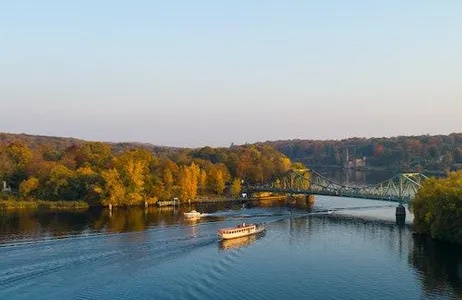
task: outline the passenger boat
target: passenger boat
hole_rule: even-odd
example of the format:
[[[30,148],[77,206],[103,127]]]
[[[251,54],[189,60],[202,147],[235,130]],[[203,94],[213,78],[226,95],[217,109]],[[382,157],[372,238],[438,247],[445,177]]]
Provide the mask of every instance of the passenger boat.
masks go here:
[[[184,214],[185,218],[197,218],[201,216],[201,213],[198,212],[194,210],[193,210],[189,212],[185,212]]]
[[[230,239],[237,238],[250,235],[259,233],[264,231],[265,229],[265,225],[263,224],[252,224],[242,223],[235,227],[231,228],[227,228],[219,229],[218,232],[218,236],[222,239]]]

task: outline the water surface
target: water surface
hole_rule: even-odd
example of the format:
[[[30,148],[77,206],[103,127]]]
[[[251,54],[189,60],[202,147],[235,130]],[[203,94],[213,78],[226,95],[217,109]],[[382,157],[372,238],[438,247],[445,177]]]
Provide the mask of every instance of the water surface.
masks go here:
[[[0,299],[309,299],[462,299],[462,248],[413,236],[408,225],[397,226],[394,221],[394,204],[387,202],[345,198],[317,197],[316,203],[312,208],[301,202],[271,201],[246,204],[205,204],[177,209],[140,208],[107,210],[94,210],[75,212],[48,212],[32,211],[0,212]],[[267,222],[267,230],[264,234],[223,242],[217,241],[216,230],[243,222]],[[181,214],[191,208],[209,214],[200,220],[185,220]],[[328,209],[335,210],[332,214],[325,214]]]

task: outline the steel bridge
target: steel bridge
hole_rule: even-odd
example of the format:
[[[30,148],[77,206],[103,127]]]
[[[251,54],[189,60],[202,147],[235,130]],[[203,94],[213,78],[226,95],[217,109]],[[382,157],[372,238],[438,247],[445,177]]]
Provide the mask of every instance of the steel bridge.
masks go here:
[[[280,178],[269,184],[255,185],[246,186],[244,189],[247,193],[264,192],[278,193],[294,195],[300,194],[303,195],[322,195],[343,197],[362,198],[377,200],[383,200],[399,202],[408,202],[413,198],[420,187],[423,180],[428,178],[420,173],[405,173],[399,174],[387,180],[374,185],[352,186],[338,183],[327,178],[314,170],[304,169],[302,170],[292,170]]]

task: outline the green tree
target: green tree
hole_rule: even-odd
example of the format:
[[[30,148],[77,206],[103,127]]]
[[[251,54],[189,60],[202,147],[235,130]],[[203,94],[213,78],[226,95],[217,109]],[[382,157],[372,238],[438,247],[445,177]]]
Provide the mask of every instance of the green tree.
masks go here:
[[[99,197],[94,191],[95,186],[99,183],[101,179],[101,175],[97,173],[87,166],[78,168],[75,172],[75,179],[73,182],[74,187],[76,190],[77,195],[77,199],[85,200],[87,202],[93,204],[97,204]]]
[[[414,228],[417,232],[429,235],[434,238],[462,244],[462,171],[450,173],[448,177],[439,179],[433,178],[425,180],[415,197],[411,203],[411,208],[414,214]]]
[[[71,169],[70,171],[66,166],[58,164],[52,169],[46,182],[46,186],[52,191],[52,195],[54,199],[59,200],[68,200],[73,198],[69,189],[70,183],[74,175]]]

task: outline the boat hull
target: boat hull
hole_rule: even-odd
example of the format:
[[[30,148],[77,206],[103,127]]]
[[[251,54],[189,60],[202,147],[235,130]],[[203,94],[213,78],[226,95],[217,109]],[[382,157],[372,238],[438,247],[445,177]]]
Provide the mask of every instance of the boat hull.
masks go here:
[[[255,226],[251,226],[238,228],[219,230],[218,235],[222,240],[238,238],[247,236],[257,234],[264,231],[265,230],[265,226],[261,225],[258,226],[254,225]]]
[[[201,217],[201,213],[184,213],[184,217],[187,218],[197,218]]]

